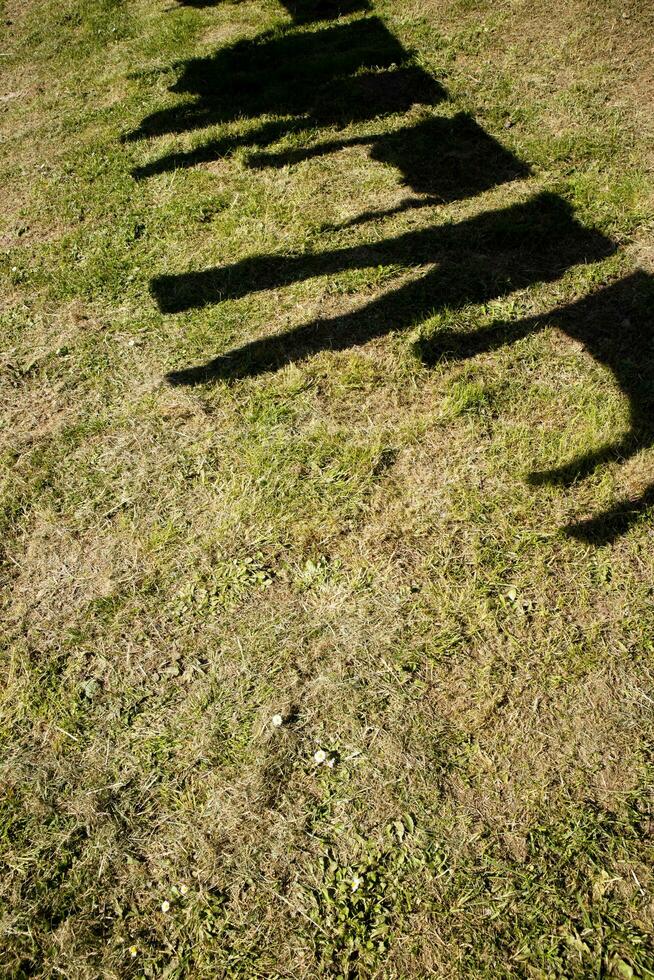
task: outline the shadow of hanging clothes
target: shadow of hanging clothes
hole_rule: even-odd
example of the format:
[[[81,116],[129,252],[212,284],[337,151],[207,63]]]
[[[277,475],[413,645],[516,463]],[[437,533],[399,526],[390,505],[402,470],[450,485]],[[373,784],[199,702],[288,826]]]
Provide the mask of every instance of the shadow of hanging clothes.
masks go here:
[[[445,97],[445,91],[427,72],[408,62],[408,53],[377,17],[327,27],[317,31],[270,32],[251,40],[240,41],[208,58],[195,59],[187,63],[172,91],[196,97],[194,101],[156,112],[145,118],[139,128],[123,138],[128,141],[166,133],[179,133],[216,124],[269,115],[290,117],[287,126],[292,124],[292,117],[303,118],[305,127],[321,125],[341,125],[374,118],[392,112],[404,112],[417,102],[432,105]],[[242,145],[257,144],[256,133],[251,132]],[[161,164],[159,170],[170,168]]]
[[[384,135],[354,137],[323,142],[314,147],[275,152],[253,153],[248,156],[248,165],[256,168],[285,166],[357,146],[369,146],[371,159],[394,167],[400,171],[401,183],[416,193],[427,194],[435,199],[432,203],[451,202],[478,194],[500,184],[531,175],[529,167],[486,132],[467,114],[461,113],[451,118],[429,118]]]
[[[630,429],[621,436],[556,468],[531,474],[528,481],[535,485],[550,483],[569,485],[588,476],[599,466],[610,461],[624,461],[643,449],[654,447],[654,276],[640,270],[622,280],[599,289],[583,299],[543,315],[512,322],[500,322],[480,331],[468,333],[441,331],[431,340],[418,346],[420,355],[429,364],[442,357],[461,359],[497,349],[549,326],[555,327],[581,344],[591,357],[610,371],[629,404]],[[598,517],[567,527],[568,532],[581,539],[607,543],[623,533],[654,500],[654,488],[650,487],[639,499],[622,502]]]
[[[132,170],[132,176],[138,179],[214,161],[231,154],[240,148],[263,148],[292,133],[309,137],[317,126],[333,126],[341,113],[339,124],[362,122],[392,114],[402,114],[417,104],[432,105],[444,97],[444,90],[420,69],[410,65],[378,71],[370,71],[354,78],[348,77],[334,81],[320,96],[322,102],[317,100],[313,115],[303,114],[260,122],[245,132],[218,137],[190,150],[174,152]],[[331,149],[336,150],[359,142],[363,145],[371,141],[367,138],[354,138],[350,141],[334,141]],[[297,160],[311,157],[311,151],[297,151]],[[248,163],[256,166],[260,157],[253,154]],[[275,165],[275,155],[271,154],[271,165]],[[267,166],[267,158],[262,158],[262,164]]]
[[[525,203],[477,216],[461,223],[407,233],[374,246],[356,246],[319,254],[285,257],[259,256],[219,269],[161,277],[152,282],[152,291],[163,312],[178,312],[265,289],[276,288],[308,278],[386,264],[410,266],[434,265],[426,275],[382,296],[362,308],[331,319],[312,322],[280,335],[262,338],[200,366],[169,374],[171,384],[194,384],[220,378],[229,379],[256,375],[307,357],[323,349],[342,349],[361,344],[392,331],[407,329],[429,317],[438,308],[485,302],[537,282],[554,280],[575,263],[603,258],[614,250],[614,244],[599,233],[580,226],[568,205],[552,194],[542,194]]]

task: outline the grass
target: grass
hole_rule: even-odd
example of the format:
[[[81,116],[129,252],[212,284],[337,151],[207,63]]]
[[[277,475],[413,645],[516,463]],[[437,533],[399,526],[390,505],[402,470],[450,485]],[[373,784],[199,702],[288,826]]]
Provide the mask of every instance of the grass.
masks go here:
[[[653,977],[652,828],[652,320],[653,276],[651,12],[641,0],[547,3],[518,0],[375,0],[330,8],[306,3],[139,0],[5,0],[2,12],[0,273],[3,635],[0,970],[6,977]]]

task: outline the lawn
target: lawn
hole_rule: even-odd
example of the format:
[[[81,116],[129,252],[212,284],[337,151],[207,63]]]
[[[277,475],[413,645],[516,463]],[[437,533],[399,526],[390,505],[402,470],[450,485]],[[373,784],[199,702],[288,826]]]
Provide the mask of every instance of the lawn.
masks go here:
[[[0,0],[0,183],[0,374],[2,690],[0,697],[0,973],[3,977],[130,978],[654,978],[654,717],[654,9],[641,0]]]

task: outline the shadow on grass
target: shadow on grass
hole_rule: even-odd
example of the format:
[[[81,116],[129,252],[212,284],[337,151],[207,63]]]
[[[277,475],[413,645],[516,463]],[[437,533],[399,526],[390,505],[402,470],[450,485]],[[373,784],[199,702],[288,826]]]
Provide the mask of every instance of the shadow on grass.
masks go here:
[[[589,475],[601,464],[618,460],[623,462],[638,452],[654,445],[654,277],[641,270],[578,301],[544,315],[511,322],[496,323],[486,329],[468,334],[447,331],[441,332],[431,341],[420,346],[419,354],[429,364],[445,356],[449,359],[461,359],[497,349],[548,326],[554,326],[581,344],[596,361],[610,370],[629,403],[631,429],[618,439],[577,457],[560,467],[531,474],[529,481],[532,485],[553,484],[569,485]],[[654,503],[654,487],[650,487],[639,499],[620,503],[614,509],[588,521],[570,525],[569,533],[583,540],[606,543],[623,533],[637,520],[641,512]]]
[[[654,484],[652,484],[639,497],[623,501],[604,512],[587,520],[572,523],[564,529],[567,534],[585,543],[599,546],[609,544],[624,534],[632,527],[641,521],[646,514],[654,507]]]
[[[347,347],[381,333],[406,327],[426,318],[439,307],[481,302],[536,282],[558,278],[567,268],[580,261],[601,259],[612,252],[612,243],[598,233],[585,229],[574,220],[570,207],[553,194],[541,194],[527,202],[477,216],[457,224],[446,224],[409,232],[373,245],[352,246],[311,255],[280,257],[267,255],[255,256],[230,266],[155,278],[151,289],[162,312],[175,313],[320,276],[331,276],[349,270],[399,265],[405,268],[438,264],[419,281],[411,283],[357,311],[335,319],[327,331],[320,323],[248,345],[239,361],[239,373],[255,374],[276,368],[290,360],[329,346]],[[225,377],[234,370],[224,363]]]
[[[529,168],[484,131],[468,114],[461,113],[453,118],[429,118],[385,135],[355,137],[324,142],[310,148],[301,148],[273,153],[252,153],[248,159],[249,165],[257,168],[285,166],[357,146],[369,146],[371,159],[396,167],[400,171],[402,183],[417,193],[430,195],[435,203],[451,202],[474,196],[502,183],[529,176]]]
[[[303,118],[305,128],[330,125],[345,125],[393,112],[404,112],[417,102],[433,105],[445,96],[444,91],[430,75],[410,63],[406,50],[377,17],[371,17],[327,26],[320,30],[269,32],[250,40],[240,41],[207,58],[195,59],[187,63],[172,90],[180,94],[195,96],[194,100],[151,114],[125,139],[130,140],[167,133],[178,133],[222,123],[268,115]],[[247,138],[258,145],[255,132]]]
[[[387,134],[330,138],[307,146],[321,127],[345,126],[407,111],[416,104],[432,106],[447,97],[443,88],[417,65],[377,17],[367,17],[346,23],[326,24],[319,29],[271,31],[186,64],[173,90],[194,100],[150,115],[128,139],[187,131],[219,123],[253,120],[246,132],[224,136],[189,151],[170,154],[134,171],[137,178],[214,159],[242,147],[251,149],[247,164],[256,168],[289,166],[354,147],[366,147],[372,159],[397,168],[402,184],[421,197],[409,197],[390,210],[360,214],[338,226],[345,227],[408,210],[468,198],[508,181],[529,176],[529,168],[463,113],[451,118],[425,118]],[[415,326],[439,310],[486,302],[534,284],[555,280],[574,265],[606,258],[616,246],[602,234],[582,226],[565,201],[543,192],[522,203],[453,224],[441,224],[369,244],[293,256],[258,255],[224,267],[156,277],[151,289],[162,312],[175,313],[316,277],[378,267],[425,268],[426,272],[349,313],[308,323],[280,335],[262,337],[200,365],[169,374],[173,385],[192,385],[218,379],[236,379],[271,371],[325,349],[344,349],[382,335]],[[465,357],[500,346],[552,323],[582,343],[591,355],[612,371],[631,406],[631,429],[627,435],[547,473],[533,473],[530,483],[570,483],[591,473],[600,463],[629,456],[654,442],[650,393],[654,376],[651,348],[652,276],[640,272],[547,316],[496,324],[474,335],[443,331],[417,350],[428,365],[442,356]],[[586,541],[609,542],[627,529],[654,500],[652,487],[637,501],[623,502],[604,515],[568,527],[567,532]],[[369,8],[366,0],[335,4],[286,0],[285,5],[297,24],[305,25]],[[270,152],[264,149],[288,135],[305,144]]]

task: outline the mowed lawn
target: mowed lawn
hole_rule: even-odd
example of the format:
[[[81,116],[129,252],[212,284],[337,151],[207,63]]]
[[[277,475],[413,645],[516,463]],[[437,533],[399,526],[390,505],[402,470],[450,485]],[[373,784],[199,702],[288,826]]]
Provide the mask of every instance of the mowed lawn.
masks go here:
[[[0,271],[1,605],[2,609],[0,975],[9,978],[550,978],[654,978],[652,842],[654,587],[654,13],[649,0],[5,0],[0,5]]]

